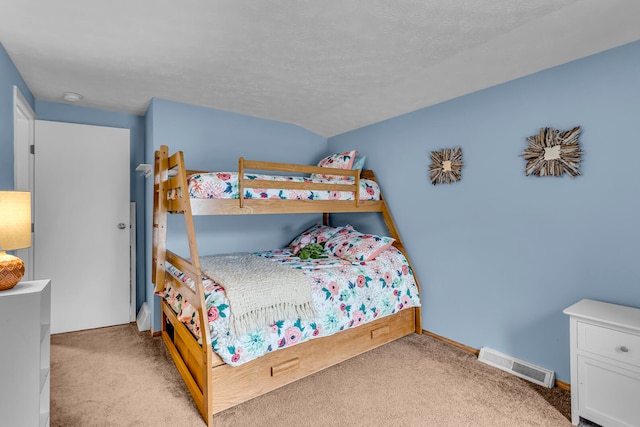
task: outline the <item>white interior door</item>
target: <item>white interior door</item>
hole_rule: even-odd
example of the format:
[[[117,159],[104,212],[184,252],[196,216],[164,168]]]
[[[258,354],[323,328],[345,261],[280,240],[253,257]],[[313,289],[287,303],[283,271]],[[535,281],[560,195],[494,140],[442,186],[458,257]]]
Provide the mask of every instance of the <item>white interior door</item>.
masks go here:
[[[130,295],[129,209],[130,195],[130,138],[128,129],[113,128],[36,120],[35,133],[35,184],[34,279],[51,278],[51,332],[58,333],[128,323]]]
[[[34,144],[35,126],[35,114],[17,86],[14,86],[14,189],[20,191],[28,191],[32,193],[32,206],[33,204],[33,183],[34,169],[33,156],[30,152],[30,146]],[[24,261],[25,267],[25,273],[22,280],[28,281],[33,279],[33,244],[30,248],[17,250],[16,255]],[[34,213],[32,208],[32,223]]]

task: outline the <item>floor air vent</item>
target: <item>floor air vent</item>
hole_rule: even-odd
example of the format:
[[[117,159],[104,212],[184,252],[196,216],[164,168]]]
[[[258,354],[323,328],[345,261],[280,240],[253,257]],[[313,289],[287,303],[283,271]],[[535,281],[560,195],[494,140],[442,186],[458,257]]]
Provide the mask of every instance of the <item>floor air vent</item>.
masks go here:
[[[518,376],[534,383],[550,388],[554,386],[554,372],[534,365],[514,358],[483,346],[477,359],[482,362]]]

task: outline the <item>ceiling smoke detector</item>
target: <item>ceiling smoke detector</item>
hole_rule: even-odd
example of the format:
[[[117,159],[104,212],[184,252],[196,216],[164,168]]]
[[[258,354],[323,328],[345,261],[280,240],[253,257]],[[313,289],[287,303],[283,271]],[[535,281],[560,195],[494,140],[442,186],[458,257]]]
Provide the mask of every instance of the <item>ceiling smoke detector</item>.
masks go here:
[[[72,92],[64,92],[63,95],[63,99],[68,102],[77,102],[84,98],[81,94],[80,94]]]

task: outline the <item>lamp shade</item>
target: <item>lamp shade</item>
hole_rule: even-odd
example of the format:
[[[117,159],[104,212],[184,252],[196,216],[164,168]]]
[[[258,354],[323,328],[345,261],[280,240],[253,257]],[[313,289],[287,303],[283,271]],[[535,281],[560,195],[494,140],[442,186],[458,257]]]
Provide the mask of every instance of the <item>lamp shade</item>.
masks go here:
[[[26,248],[31,246],[31,196],[29,192],[11,191],[0,191],[0,250],[12,250]]]

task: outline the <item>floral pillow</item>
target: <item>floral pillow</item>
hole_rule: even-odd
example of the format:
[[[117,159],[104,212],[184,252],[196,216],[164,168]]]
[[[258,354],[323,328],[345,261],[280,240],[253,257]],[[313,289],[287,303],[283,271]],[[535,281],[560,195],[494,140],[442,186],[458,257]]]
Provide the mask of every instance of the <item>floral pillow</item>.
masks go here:
[[[325,251],[330,254],[352,262],[360,262],[372,260],[378,256],[382,251],[390,247],[396,239],[389,237],[370,234],[364,234],[352,229],[343,229],[332,235],[325,244]]]
[[[299,250],[302,244],[315,243],[323,243],[336,233],[344,229],[353,230],[353,229],[349,224],[344,227],[334,227],[321,224],[316,224],[305,231],[295,238],[288,246],[297,253],[296,248]]]
[[[358,150],[352,150],[347,152],[334,154],[326,157],[320,161],[317,165],[319,167],[333,168],[351,170]],[[310,178],[315,179],[338,180],[345,178],[341,176],[322,174],[312,174]]]

